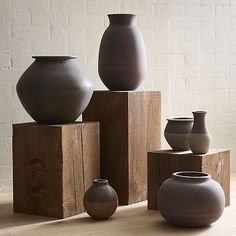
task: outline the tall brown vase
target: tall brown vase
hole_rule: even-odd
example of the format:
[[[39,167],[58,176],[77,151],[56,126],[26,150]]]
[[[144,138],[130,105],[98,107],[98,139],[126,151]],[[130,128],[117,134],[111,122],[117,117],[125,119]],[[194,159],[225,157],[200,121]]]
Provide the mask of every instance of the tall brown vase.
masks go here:
[[[189,144],[191,151],[195,154],[204,154],[208,152],[210,145],[211,137],[209,132],[208,131],[205,120],[206,112],[204,111],[195,111],[194,113],[193,111],[194,121],[193,127],[192,129],[189,138]]]
[[[58,124],[74,122],[88,105],[93,92],[93,87],[86,73],[81,69],[74,56],[39,56],[37,57],[33,57],[35,60],[23,74],[19,80],[16,87],[18,96],[23,106],[28,113],[36,122],[46,124]]]
[[[104,84],[109,90],[116,91],[123,91],[134,90],[140,85],[144,78],[146,73],[146,62],[145,47],[143,39],[141,34],[136,24],[136,16],[131,14],[112,14],[108,15],[110,23],[103,35],[100,46],[98,64],[98,69],[100,77]]]

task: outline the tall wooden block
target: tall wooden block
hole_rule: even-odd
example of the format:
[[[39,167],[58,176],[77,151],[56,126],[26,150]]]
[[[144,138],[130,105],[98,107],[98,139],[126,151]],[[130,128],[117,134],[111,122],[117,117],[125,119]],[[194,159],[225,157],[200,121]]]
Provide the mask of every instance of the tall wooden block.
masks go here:
[[[160,150],[153,152],[148,152],[148,209],[158,210],[157,196],[161,185],[166,179],[170,178],[173,172],[187,170],[192,170],[196,171],[209,173],[212,177],[215,180],[221,185],[224,191],[226,200],[226,206],[230,205],[230,151],[222,149],[211,149],[207,154],[199,155],[193,154],[189,151],[183,152],[177,152],[169,150]]]
[[[99,122],[78,122],[78,123],[58,125],[40,125],[35,123],[13,124],[13,189],[14,211],[17,212],[33,214],[59,218],[63,218],[83,212],[83,197],[85,192],[92,183],[93,179],[100,177],[100,155]]]
[[[120,204],[130,204],[147,199],[147,152],[153,150],[160,148],[161,110],[161,96],[159,91],[141,92],[134,91],[130,92],[95,91],[91,100],[83,115],[83,121],[100,121],[101,143],[101,177],[108,179],[110,183],[117,192]]]

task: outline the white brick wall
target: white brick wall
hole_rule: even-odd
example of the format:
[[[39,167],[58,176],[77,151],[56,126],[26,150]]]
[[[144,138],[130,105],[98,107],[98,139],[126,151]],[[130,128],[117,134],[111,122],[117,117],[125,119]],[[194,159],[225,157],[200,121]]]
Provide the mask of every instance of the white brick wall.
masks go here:
[[[12,178],[11,163],[11,123],[22,122],[31,120],[21,105],[16,95],[15,86],[20,76],[32,61],[31,55],[56,55],[71,54],[78,55],[78,60],[82,67],[88,71],[96,89],[105,89],[98,76],[97,69],[98,48],[102,35],[108,24],[107,13],[132,13],[138,15],[138,24],[145,40],[147,50],[148,72],[146,80],[139,89],[162,91],[162,129],[164,129],[167,117],[191,115],[191,111],[203,109],[208,111],[208,124],[213,138],[211,146],[230,148],[232,152],[232,170],[236,171],[236,114],[236,0],[231,0],[94,0],[0,0],[0,191],[6,191]],[[163,137],[163,146],[167,145]]]

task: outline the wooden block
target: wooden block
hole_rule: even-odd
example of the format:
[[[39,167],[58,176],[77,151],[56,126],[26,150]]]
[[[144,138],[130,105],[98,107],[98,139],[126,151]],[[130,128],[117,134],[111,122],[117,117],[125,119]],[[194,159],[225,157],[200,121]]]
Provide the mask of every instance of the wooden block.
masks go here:
[[[225,149],[211,149],[207,154],[199,155],[193,154],[189,151],[183,152],[178,152],[170,150],[160,150],[153,152],[148,152],[148,209],[158,210],[157,196],[161,185],[166,179],[170,178],[172,173],[177,171],[188,170],[192,170],[196,171],[209,173],[213,179],[220,183],[225,193],[226,202],[226,206],[230,205],[230,151]]]
[[[135,92],[137,91],[127,92],[95,91],[91,100],[83,115],[83,121],[100,121],[101,143],[101,177],[108,179],[110,183],[116,191],[118,195],[120,204],[130,204],[147,199],[147,152],[153,150],[160,148],[161,120],[161,96],[159,91],[147,92]]]
[[[91,186],[93,179],[100,178],[100,153],[99,122],[78,122],[73,124],[53,125],[40,125],[35,123],[13,124],[13,189],[14,211],[18,212],[59,218],[63,218],[83,212],[83,198],[85,191]]]

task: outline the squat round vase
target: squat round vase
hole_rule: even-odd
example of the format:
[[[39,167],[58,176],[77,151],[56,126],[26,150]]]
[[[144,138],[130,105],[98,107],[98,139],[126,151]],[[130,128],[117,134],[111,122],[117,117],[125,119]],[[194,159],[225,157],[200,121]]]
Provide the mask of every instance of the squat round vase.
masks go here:
[[[166,140],[170,146],[171,146],[174,151],[186,151],[190,149],[189,144],[189,137],[193,124],[193,119],[191,118],[174,118],[172,119],[168,119],[167,118],[168,122],[164,131],[164,135]]]
[[[223,212],[225,204],[225,197],[224,192],[222,188],[219,183],[211,179],[211,176],[208,174],[199,172],[191,171],[181,171],[181,172],[172,173],[172,177],[167,180],[161,185],[158,196],[158,204],[161,214],[165,219],[168,223],[183,226],[190,227],[205,226],[210,224],[214,222],[219,219]]]
[[[194,120],[194,122],[192,130],[189,137],[189,143],[191,151],[195,154],[204,154],[208,152],[210,145],[211,137],[206,126],[205,118],[206,114],[206,112],[204,111],[195,111],[197,112],[193,112]]]
[[[16,87],[18,96],[23,106],[28,113],[37,123],[44,124],[60,124],[73,122],[77,119],[87,106],[91,98],[93,91],[92,85],[85,72],[80,67],[75,59],[77,57],[71,56],[34,56],[35,60],[23,74],[19,80]]]
[[[84,207],[86,211],[92,218],[100,220],[104,220],[109,218],[113,215],[117,208],[118,204],[118,197],[114,189],[108,184],[108,180],[104,179],[97,179],[93,181],[93,185],[89,188],[85,194],[84,199]]]
[[[109,14],[108,16],[110,23],[108,27],[104,33],[100,44],[98,64],[98,71],[101,79],[104,84],[109,90],[114,91],[125,91],[134,90],[140,85],[144,78],[146,73],[146,55],[144,42],[141,34],[136,24],[136,16],[131,14]]]

